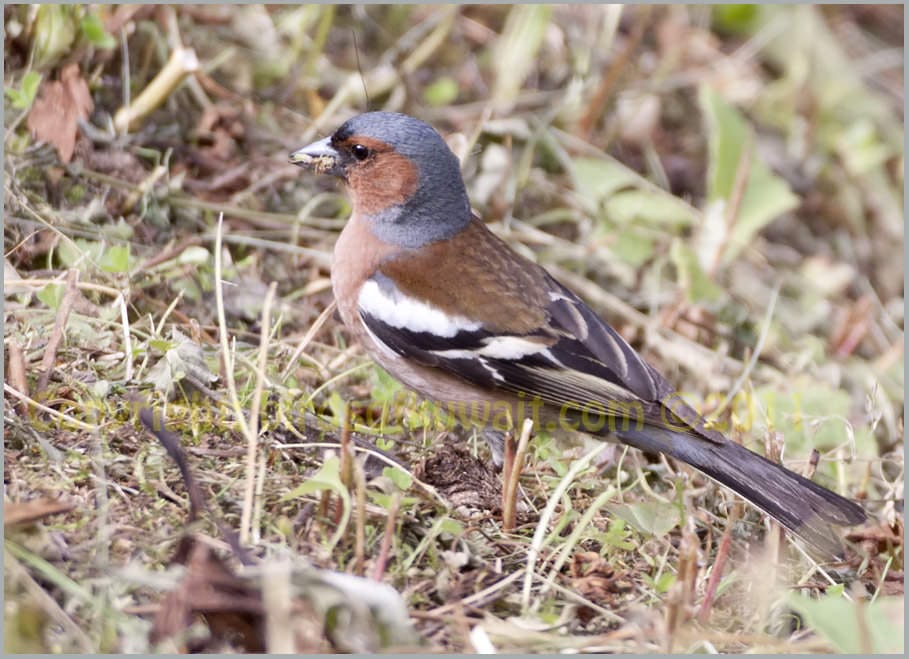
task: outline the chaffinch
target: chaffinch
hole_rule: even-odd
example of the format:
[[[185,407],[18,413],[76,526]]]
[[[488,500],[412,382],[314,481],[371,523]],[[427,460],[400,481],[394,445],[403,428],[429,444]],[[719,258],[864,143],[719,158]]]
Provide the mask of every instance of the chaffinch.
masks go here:
[[[734,491],[812,544],[837,556],[842,548],[833,527],[858,524],[867,518],[861,506],[727,439],[676,394],[670,384],[577,296],[539,266],[512,250],[472,213],[457,158],[430,125],[401,113],[369,112],[350,119],[330,136],[291,153],[290,161],[318,173],[335,175],[346,182],[354,211],[335,244],[331,276],[340,316],[349,330],[375,361],[406,386],[469,418],[473,425],[489,426],[498,418],[516,424],[532,414],[537,425],[553,431],[559,423],[594,436],[616,440],[642,450],[661,452],[686,463]]]

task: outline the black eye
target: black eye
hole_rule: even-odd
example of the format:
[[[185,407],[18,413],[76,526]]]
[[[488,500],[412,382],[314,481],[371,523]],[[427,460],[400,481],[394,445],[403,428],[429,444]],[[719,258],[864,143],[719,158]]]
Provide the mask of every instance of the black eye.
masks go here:
[[[351,152],[356,160],[362,161],[366,159],[370,154],[369,149],[365,146],[361,144],[354,144],[351,148]]]

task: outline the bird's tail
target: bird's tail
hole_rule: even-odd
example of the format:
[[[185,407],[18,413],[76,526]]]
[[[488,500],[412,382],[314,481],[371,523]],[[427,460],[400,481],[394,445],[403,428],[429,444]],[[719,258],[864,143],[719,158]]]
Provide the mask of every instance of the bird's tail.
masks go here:
[[[856,525],[866,520],[866,513],[860,505],[833,492],[731,441],[713,443],[692,434],[658,427],[648,427],[641,430],[630,430],[617,433],[621,440],[641,450],[662,452],[690,465],[733,491],[772,517],[784,527],[818,548],[838,558],[842,555],[841,539],[833,527]]]

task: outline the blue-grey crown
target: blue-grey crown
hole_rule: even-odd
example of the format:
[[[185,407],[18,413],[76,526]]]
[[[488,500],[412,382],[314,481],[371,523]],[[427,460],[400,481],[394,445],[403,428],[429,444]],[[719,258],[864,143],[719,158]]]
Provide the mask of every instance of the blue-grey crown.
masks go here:
[[[419,179],[416,194],[401,206],[384,213],[385,217],[378,219],[376,230],[399,244],[414,247],[452,236],[469,223],[471,217],[469,201],[461,174],[459,161],[438,132],[429,124],[404,114],[387,112],[370,112],[353,117],[342,125],[334,135],[334,139],[343,140],[353,135],[367,136],[387,143],[399,153],[409,158],[417,168]]]

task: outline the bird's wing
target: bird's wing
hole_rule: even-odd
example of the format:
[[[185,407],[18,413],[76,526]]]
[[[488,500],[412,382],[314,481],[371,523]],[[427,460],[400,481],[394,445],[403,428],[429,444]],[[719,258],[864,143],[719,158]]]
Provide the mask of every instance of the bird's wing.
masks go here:
[[[361,320],[374,341],[383,349],[427,367],[437,368],[493,393],[497,390],[539,399],[555,407],[632,420],[649,425],[684,427],[697,431],[704,421],[672,392],[671,386],[624,341],[621,336],[576,296],[546,274],[544,281],[547,297],[543,298],[545,322],[527,331],[510,332],[462,314],[439,307],[402,291],[391,279],[379,271],[362,287],[358,301]]]

